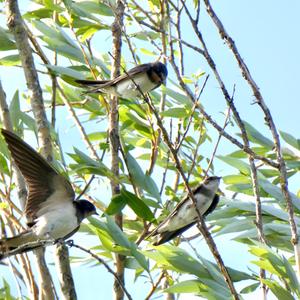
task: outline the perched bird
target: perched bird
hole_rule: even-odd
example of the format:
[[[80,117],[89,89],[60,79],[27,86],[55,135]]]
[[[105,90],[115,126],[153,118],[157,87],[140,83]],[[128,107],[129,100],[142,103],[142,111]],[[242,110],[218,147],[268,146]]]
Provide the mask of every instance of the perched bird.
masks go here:
[[[5,256],[5,251],[10,251],[20,246],[44,240],[52,240],[53,242],[70,237],[78,230],[81,222],[84,218],[97,213],[94,205],[88,201],[84,200],[74,201],[75,195],[74,191],[69,181],[64,177],[56,172],[45,159],[32,148],[17,136],[7,130],[1,129],[3,135],[10,151],[13,159],[24,177],[28,191],[28,195],[25,207],[25,214],[27,221],[28,229],[15,236],[8,238],[0,239],[0,260]],[[24,252],[32,250],[29,246]]]
[[[140,90],[144,94],[158,87],[162,84],[165,84],[168,73],[166,66],[160,62],[155,62],[153,63],[148,63],[139,65],[131,69],[125,73],[111,80],[74,80],[78,83],[84,85],[91,86],[92,88],[86,92],[91,93],[103,93],[110,94],[121,97],[125,98],[129,98],[141,96]]]
[[[187,196],[178,204],[165,220],[160,223],[147,237],[158,236],[157,240],[152,244],[156,246],[164,243],[176,237],[194,225],[197,221],[197,212],[194,205],[193,201]],[[212,176],[214,177],[209,177],[202,182],[198,187],[193,190],[193,193],[197,203],[197,207],[201,215],[205,217],[215,209],[219,201],[219,197],[216,193],[218,189],[220,183],[221,177]]]

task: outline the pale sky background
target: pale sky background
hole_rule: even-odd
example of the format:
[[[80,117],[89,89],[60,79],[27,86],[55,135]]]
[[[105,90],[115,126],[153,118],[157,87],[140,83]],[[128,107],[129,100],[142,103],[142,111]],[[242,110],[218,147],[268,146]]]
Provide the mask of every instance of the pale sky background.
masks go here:
[[[225,1],[211,1],[216,12],[222,21],[227,31],[234,40],[253,77],[257,83],[270,109],[278,129],[285,131],[299,138],[299,115],[300,109],[299,98],[299,62],[300,44],[299,39],[300,17],[300,3],[295,0],[288,1],[254,0],[250,1],[232,0]],[[269,135],[260,111],[257,105],[250,105],[254,99],[248,87],[243,80],[231,53],[219,38],[216,28],[207,17],[200,22],[203,29],[208,47],[230,91],[236,83],[235,101],[242,117],[261,131]],[[111,299],[113,277],[101,266],[92,267],[71,265],[77,289],[78,299],[90,300],[97,299]],[[216,240],[225,263],[237,269],[247,271],[246,264],[251,258],[246,249],[239,244],[225,243],[229,236],[225,236]],[[211,76],[202,98],[205,108],[214,118],[222,120],[221,113],[225,107],[223,97],[217,84]],[[5,68],[0,66],[0,77],[9,102],[17,87],[25,91],[24,77],[19,68]],[[142,299],[149,290],[150,286],[141,278],[134,284],[132,272],[126,271],[127,286],[134,299]],[[61,139],[65,153],[71,152],[74,144],[71,133],[77,130],[72,127],[72,121],[68,118],[67,130],[60,129]],[[209,72],[207,65],[194,56],[194,53],[189,51],[186,69],[187,74],[199,68]],[[211,257],[206,245],[198,239],[195,243],[201,255],[207,258]],[[216,174],[223,176],[228,173],[226,166],[216,163]],[[223,142],[221,148],[223,152],[217,154],[225,154],[236,149]],[[111,41],[109,31],[102,33],[107,39],[107,45],[102,45],[109,50]],[[14,288],[14,282],[12,276],[4,276]],[[74,238],[75,242],[81,242],[82,236],[77,233]],[[83,255],[71,248],[71,255]],[[296,184],[292,188],[292,192],[297,192],[298,188]],[[7,272],[8,268],[0,268],[0,272]],[[188,32],[184,32],[187,41],[190,37]],[[249,296],[244,299],[254,299],[258,296]],[[2,27],[5,19],[1,17],[0,21]],[[202,5],[202,16],[206,14]],[[171,71],[170,78],[176,79]],[[108,50],[104,49],[96,49],[100,52]],[[181,299],[193,299],[188,296]],[[94,240],[86,242],[95,244]],[[18,1],[25,5],[26,1]],[[215,133],[211,129],[212,137]],[[50,267],[55,272],[54,268]]]

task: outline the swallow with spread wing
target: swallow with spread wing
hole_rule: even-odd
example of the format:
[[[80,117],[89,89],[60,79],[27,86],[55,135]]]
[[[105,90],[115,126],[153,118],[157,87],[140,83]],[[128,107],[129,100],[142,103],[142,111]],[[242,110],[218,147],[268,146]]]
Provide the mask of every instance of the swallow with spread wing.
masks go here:
[[[82,200],[74,201],[75,195],[74,191],[69,181],[63,176],[58,173],[45,159],[26,143],[17,136],[9,131],[1,129],[3,135],[10,151],[12,157],[17,166],[24,177],[28,190],[28,194],[24,212],[27,220],[28,229],[13,237],[5,238],[0,240],[0,259],[4,258],[7,251],[10,251],[22,246],[42,240],[49,240],[56,241],[67,238],[74,234],[79,228],[81,221],[85,218],[93,214],[97,214],[95,206],[87,200]],[[24,249],[24,253],[33,249],[30,246]]]

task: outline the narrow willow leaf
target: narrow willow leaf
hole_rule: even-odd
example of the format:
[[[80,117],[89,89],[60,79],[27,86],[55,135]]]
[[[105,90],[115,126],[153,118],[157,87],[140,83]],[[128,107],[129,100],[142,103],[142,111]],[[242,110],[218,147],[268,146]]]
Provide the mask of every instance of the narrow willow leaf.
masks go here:
[[[274,185],[268,181],[267,180],[259,179],[259,184],[265,191],[276,199],[283,202],[284,200],[284,198],[282,192],[280,188]],[[300,210],[300,200],[296,195],[291,192],[290,191],[290,196],[292,200],[293,205],[299,210]]]
[[[19,55],[7,55],[9,56],[1,57],[0,60],[0,65],[7,66],[13,66],[20,65],[21,63]],[[1,40],[0,42],[1,44]]]
[[[257,130],[249,123],[245,121],[243,121],[245,125],[249,138],[251,141],[259,144],[265,147],[267,147],[271,149],[274,147],[274,143],[269,139],[267,138],[261,133]]]
[[[175,91],[172,89],[168,88],[164,86],[162,86],[162,91],[167,94],[167,95],[175,100],[176,100],[177,103],[182,105],[183,103],[187,108],[191,109],[193,104],[189,98],[185,95]]]
[[[121,195],[129,206],[136,214],[138,216],[145,220],[149,221],[153,221],[155,218],[153,214],[147,205],[139,198],[134,194],[125,190],[126,189],[122,189],[121,191]]]
[[[221,160],[231,166],[239,170],[242,174],[246,175],[250,175],[250,168],[248,164],[243,161],[242,160],[227,156],[222,156],[218,155],[217,158]]]
[[[112,219],[112,218],[107,215],[106,214],[107,223],[107,227],[111,235],[116,243],[124,247],[126,247],[137,260],[141,266],[142,267],[146,270],[150,270],[149,269],[148,263],[144,255],[141,254],[137,249],[137,247],[133,242],[129,241],[127,237],[124,232],[121,231],[121,230]]]
[[[20,121],[20,117],[21,113],[19,96],[19,92],[20,91],[16,90],[9,106],[9,110],[12,123],[13,127],[14,128],[18,129]]]
[[[286,142],[293,147],[299,150],[300,150],[300,140],[298,139],[297,139],[290,134],[282,131],[280,131],[280,134],[281,136],[284,140]]]
[[[295,300],[295,298],[283,287],[279,285],[280,284],[276,282],[271,280],[263,279],[262,278],[262,282],[266,284],[271,290],[273,293],[277,298],[278,299],[291,300]]]
[[[84,77],[81,72],[79,72],[71,68],[66,67],[62,67],[53,65],[49,65],[45,64],[46,67],[50,69],[55,73],[59,75],[64,75],[68,76],[72,78],[80,79],[84,79]]]
[[[11,40],[9,35],[1,26],[0,28],[0,50],[3,51],[12,50],[16,49],[16,47],[14,41]]]
[[[125,198],[120,194],[116,194],[118,195],[114,195],[111,199],[111,201],[105,212],[109,215],[113,215],[121,212],[124,207],[126,206],[127,202]]]
[[[202,279],[205,277],[207,278],[211,278],[210,274],[209,273],[202,265],[202,264],[191,256],[184,250],[177,247],[163,245],[165,246],[161,246],[157,247],[157,251],[174,267],[179,271],[184,273],[193,274]]]
[[[142,169],[132,155],[128,152],[124,155],[126,155],[127,162],[130,173],[135,183],[140,187],[146,191],[152,196],[158,200],[160,200],[160,196],[159,191],[153,179],[149,176],[143,173]]]
[[[241,294],[245,294],[253,292],[260,286],[260,283],[255,283],[253,284],[252,284],[243,288],[240,292]]]
[[[25,19],[31,19],[35,18],[36,19],[51,18],[53,14],[53,10],[51,9],[45,8],[42,8],[35,10],[27,12],[27,13],[22,16]]]
[[[161,112],[160,113],[161,116],[176,118],[185,118],[190,116],[190,111],[187,110],[183,107],[174,107],[176,108],[171,108]]]
[[[163,292],[167,293],[197,293],[202,291],[206,291],[208,290],[205,284],[204,284],[199,280],[186,280],[173,285],[168,288],[164,289]]]

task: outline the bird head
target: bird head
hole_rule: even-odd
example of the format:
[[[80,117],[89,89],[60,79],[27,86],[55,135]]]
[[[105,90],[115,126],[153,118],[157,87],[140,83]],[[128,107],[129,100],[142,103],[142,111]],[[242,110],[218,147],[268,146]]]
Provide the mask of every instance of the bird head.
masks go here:
[[[160,84],[166,84],[166,80],[168,73],[167,69],[165,65],[166,64],[164,64],[160,62],[155,62],[154,64],[153,62],[152,70],[159,79],[160,80],[158,80]]]
[[[209,177],[207,177],[203,182],[203,183],[208,189],[212,190],[217,191],[218,188],[221,180],[221,177],[213,176]]]
[[[76,201],[77,209],[78,207],[83,217],[84,218],[88,217],[92,215],[98,215],[98,213],[96,211],[96,207],[90,202],[86,200],[78,200],[80,201]]]

